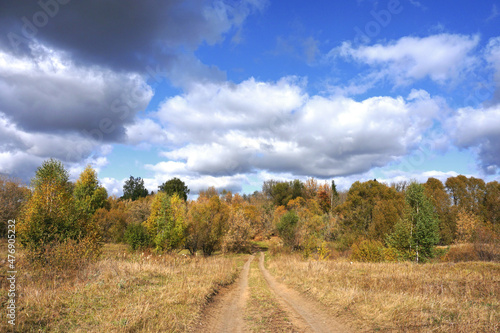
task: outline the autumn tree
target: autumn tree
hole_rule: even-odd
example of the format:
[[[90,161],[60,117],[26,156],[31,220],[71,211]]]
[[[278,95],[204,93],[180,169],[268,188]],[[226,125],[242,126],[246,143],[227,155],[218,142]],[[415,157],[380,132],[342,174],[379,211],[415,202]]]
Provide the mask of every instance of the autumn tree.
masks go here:
[[[369,238],[382,240],[386,236],[383,234],[390,230],[402,215],[404,198],[395,189],[374,180],[371,180],[363,183],[359,182],[353,183],[347,195],[346,201],[335,209],[340,217],[341,229],[341,233],[340,237],[345,239],[345,245],[350,246],[357,238]]]
[[[123,194],[122,199],[126,199],[125,200],[129,199],[133,201],[134,201],[142,197],[146,197],[148,195],[148,191],[145,187],[144,184],[144,180],[140,177],[134,178],[133,176],[129,176],[131,177],[126,181],[125,182],[123,188]]]
[[[486,221],[491,222],[494,228],[500,233],[500,183],[496,181],[493,181],[486,184],[486,190],[484,204],[484,217]]]
[[[474,236],[476,229],[481,223],[479,219],[473,214],[465,210],[460,210],[457,215],[456,228],[456,243],[468,243],[473,241]]]
[[[439,219],[439,233],[441,244],[450,244],[453,242],[456,228],[455,220],[450,209],[451,201],[443,183],[438,179],[430,177],[424,185],[424,190],[425,194],[430,200]]]
[[[18,230],[20,243],[27,248],[29,258],[43,265],[50,265],[56,268],[64,269],[74,267],[79,267],[90,260],[95,260],[100,253],[100,244],[97,230],[90,225],[88,219],[81,216],[78,211],[73,194],[73,188],[68,179],[68,173],[60,161],[51,159],[44,162],[37,170],[36,174],[31,183],[32,194],[23,208],[19,219]]]
[[[445,183],[447,189],[450,194],[452,200],[452,204],[455,206],[456,210],[464,209],[471,213],[475,214],[477,216],[483,216],[483,205],[485,197],[486,185],[482,179],[471,177],[468,178],[462,175],[448,178]]]
[[[223,237],[222,244],[222,248],[224,252],[230,251],[237,252],[248,250],[250,246],[250,240],[255,234],[257,229],[260,224],[259,217],[260,219],[259,212],[256,206],[251,205],[243,201],[242,197],[235,193],[231,201],[230,214],[228,221],[228,228],[226,233]]]
[[[115,197],[111,197],[107,199],[108,206],[97,209],[92,218],[98,229],[103,241],[118,243],[124,241],[124,233],[130,223],[131,215],[129,212],[130,208],[128,206],[126,201],[119,200]],[[134,201],[134,203],[138,202],[139,201]],[[142,223],[143,219],[139,222]]]
[[[180,198],[176,192],[172,197],[161,191],[156,194],[152,203],[150,216],[143,224],[147,230],[157,250],[161,251],[165,250],[169,251],[183,247],[186,239],[186,207],[183,200]]]
[[[159,186],[159,190],[164,192],[168,195],[171,196],[175,194],[176,194],[182,199],[185,201],[187,200],[187,197],[190,191],[183,181],[175,177],[166,182]]]
[[[30,192],[28,188],[22,184],[20,180],[8,177],[4,175],[0,175],[0,237],[5,237],[7,233],[7,224],[9,220],[15,220],[18,216],[21,209],[22,205],[27,199]]]
[[[330,186],[326,183],[324,184],[319,186],[318,192],[317,193],[317,197],[318,203],[322,211],[325,213],[329,212],[331,209],[331,200],[332,194]]]
[[[37,170],[36,174],[31,183],[32,190],[32,194],[28,202],[23,208],[18,225],[19,238],[21,243],[29,249],[40,254],[43,250],[44,245],[54,242],[61,242],[68,238],[78,238],[80,233],[74,207],[74,201],[68,179],[68,174],[61,162],[53,159],[50,159],[42,164]]]
[[[223,237],[228,229],[229,209],[227,204],[216,195],[217,191],[213,188],[209,189],[199,196],[198,200],[190,203],[188,214],[188,237],[186,243],[186,247],[192,254],[201,249],[205,255],[210,255],[215,251],[220,249]]]
[[[80,176],[76,182],[74,188],[73,193],[77,210],[82,214],[91,217],[97,209],[102,208],[106,205],[108,196],[105,188],[99,184],[97,173],[89,164],[80,175]]]

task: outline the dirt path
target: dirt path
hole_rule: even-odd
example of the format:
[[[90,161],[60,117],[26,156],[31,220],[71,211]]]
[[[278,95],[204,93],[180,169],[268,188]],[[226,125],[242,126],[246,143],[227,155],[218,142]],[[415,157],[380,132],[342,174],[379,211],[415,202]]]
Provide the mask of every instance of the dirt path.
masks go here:
[[[257,270],[264,278],[267,283],[263,285],[263,289],[269,289],[270,296],[266,301],[286,318],[291,326],[283,330],[283,325],[276,326],[277,322],[266,324],[264,331],[269,332],[281,331],[294,332],[348,332],[352,330],[334,320],[328,313],[324,306],[301,295],[297,292],[276,281],[264,266],[264,253],[260,254],[258,269],[254,266],[251,271]],[[255,331],[256,327],[247,321],[245,326],[245,310],[248,306],[247,301],[249,297],[249,285],[248,287],[250,265],[255,256],[251,256],[245,264],[239,278],[235,284],[217,296],[195,331],[200,332],[238,332]],[[266,302],[262,297],[258,302]]]
[[[243,332],[243,328],[244,324],[243,317],[246,301],[248,297],[248,276],[250,268],[250,264],[255,256],[252,255],[246,262],[240,275],[236,283],[219,298],[213,304],[210,312],[207,313],[202,323],[197,327],[196,331],[201,332]]]
[[[264,266],[264,255],[262,252],[259,261],[259,267],[269,286],[280,300],[285,311],[289,313],[292,319],[292,322],[306,332],[350,332],[351,330],[334,320],[325,310],[322,305],[306,298],[295,291],[277,282],[275,278],[270,274]]]

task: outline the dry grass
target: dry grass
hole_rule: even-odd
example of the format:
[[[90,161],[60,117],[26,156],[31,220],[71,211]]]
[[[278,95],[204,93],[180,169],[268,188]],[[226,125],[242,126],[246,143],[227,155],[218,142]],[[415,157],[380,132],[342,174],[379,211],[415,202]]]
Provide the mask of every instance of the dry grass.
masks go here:
[[[272,292],[269,288],[263,276],[258,267],[258,258],[251,263],[251,267],[249,275],[249,292],[250,294],[245,311],[245,321],[249,332],[297,332],[288,319],[286,312],[282,310],[281,306]]]
[[[307,294],[329,307],[333,313],[361,329],[379,331],[485,332],[500,332],[500,264],[479,262],[422,264],[404,263],[353,263],[338,261],[305,261],[300,256],[282,255],[270,258],[267,265],[277,278],[290,286]]]
[[[234,257],[187,257],[176,255],[159,256],[135,254],[130,254],[119,246],[109,246],[105,249],[106,255],[103,259],[70,277],[42,276],[24,271],[22,263],[18,267],[18,271],[23,273],[18,282],[20,293],[16,330],[26,332],[179,332],[187,331],[200,314],[203,307],[220,286],[233,282],[237,275],[241,260]],[[6,293],[2,290],[1,298],[3,307],[7,298]],[[6,322],[1,322],[0,331],[6,330]]]

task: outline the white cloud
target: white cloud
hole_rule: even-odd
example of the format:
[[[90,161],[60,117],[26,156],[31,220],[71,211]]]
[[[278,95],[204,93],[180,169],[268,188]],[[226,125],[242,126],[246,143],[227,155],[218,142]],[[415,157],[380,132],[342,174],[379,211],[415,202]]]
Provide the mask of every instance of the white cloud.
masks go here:
[[[119,74],[97,67],[85,67],[77,66],[62,53],[33,43],[32,47],[33,58],[20,58],[0,51],[0,145],[0,152],[11,156],[12,160],[0,166],[0,172],[16,175],[26,180],[32,177],[35,169],[45,159],[56,158],[70,165],[88,163],[107,155],[110,151],[108,143],[124,140],[125,125],[132,122],[137,112],[145,108],[152,94],[151,88],[145,85],[144,80],[136,74],[126,73]]]
[[[437,82],[442,84],[450,80],[456,79],[464,72],[469,70],[474,66],[475,58],[470,54],[479,43],[479,35],[472,36],[448,34],[440,34],[422,38],[416,37],[405,37],[389,43],[355,47],[349,42],[345,42],[338,48],[332,50],[329,56],[339,56],[376,67],[378,72],[384,77],[389,77],[398,85],[405,85],[413,81],[428,77]]]
[[[459,109],[455,115],[447,121],[446,125],[447,129],[457,146],[463,148],[473,148],[477,150],[481,165],[486,173],[496,173],[500,165],[500,105],[496,105],[488,108],[475,109],[470,107]]]
[[[159,185],[175,177],[181,178],[186,184],[191,191],[191,194],[195,194],[212,186],[219,190],[229,190],[235,192],[240,192],[242,189],[242,184],[248,182],[247,176],[242,174],[213,176],[209,175],[201,175],[195,171],[191,171],[184,162],[165,161],[154,165],[146,165],[145,168],[154,172],[154,178],[144,178],[145,185],[150,191],[152,190],[156,191]]]
[[[238,84],[200,84],[184,95],[171,98],[162,104],[157,114],[169,138],[168,149],[161,154],[171,161],[148,167],[159,174],[222,177],[263,172],[288,173],[298,176],[303,175],[329,178],[329,177],[363,173],[375,166],[382,166],[406,154],[419,142],[426,131],[433,124],[432,119],[439,117],[445,103],[440,98],[433,98],[425,90],[413,90],[408,97],[374,97],[359,101],[340,96],[307,96],[301,80],[287,78],[276,82],[261,82],[251,79]]]

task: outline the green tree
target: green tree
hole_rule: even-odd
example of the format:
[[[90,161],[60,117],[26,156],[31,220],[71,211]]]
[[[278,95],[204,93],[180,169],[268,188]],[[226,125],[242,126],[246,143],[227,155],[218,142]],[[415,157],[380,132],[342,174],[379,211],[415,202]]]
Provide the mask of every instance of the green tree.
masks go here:
[[[434,246],[439,242],[439,232],[438,228],[439,222],[431,202],[424,193],[425,189],[423,185],[413,182],[408,187],[405,193],[406,206],[405,211],[404,221],[400,223],[395,231],[389,238],[394,240],[399,237],[399,245],[392,243],[393,246],[400,249],[409,245],[408,253],[415,252],[416,260],[418,262],[432,257]],[[403,235],[408,234],[408,228],[410,232],[410,237],[408,243],[403,239]]]
[[[185,201],[187,200],[187,197],[190,191],[183,181],[175,177],[159,186],[159,190],[164,192],[168,195],[171,196],[177,193],[179,197]]]
[[[299,217],[295,211],[291,210],[283,215],[280,220],[277,226],[278,233],[282,240],[285,246],[293,248],[297,246],[296,234],[297,232]]]
[[[263,191],[272,201],[275,206],[286,206],[289,201],[297,198],[298,197],[307,197],[307,189],[304,183],[297,179],[293,181],[287,182],[270,180],[263,183]]]
[[[146,197],[149,194],[147,189],[145,188],[144,184],[144,180],[140,177],[135,178],[131,175],[130,177],[125,183],[123,187],[123,194],[122,199],[129,199],[133,201],[134,201],[142,197]]]
[[[147,248],[151,245],[151,239],[149,234],[145,227],[141,224],[131,223],[127,227],[124,233],[124,238],[126,242],[132,250],[136,250],[140,249]]]
[[[334,180],[332,180],[331,185],[331,209],[332,209],[336,207],[339,201],[339,195],[337,190],[336,185]]]

